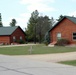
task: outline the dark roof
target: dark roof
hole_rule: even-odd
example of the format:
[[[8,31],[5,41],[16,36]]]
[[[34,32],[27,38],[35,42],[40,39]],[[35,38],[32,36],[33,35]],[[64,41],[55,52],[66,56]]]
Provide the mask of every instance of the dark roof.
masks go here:
[[[16,26],[12,27],[0,27],[0,35],[11,35],[18,27],[19,26]]]
[[[49,31],[50,31],[54,28],[65,18],[69,19],[71,21],[76,24],[76,18],[75,17],[65,16],[61,19],[61,20],[54,25]]]
[[[67,18],[72,21],[72,22],[76,24],[76,17],[72,17],[66,16],[66,18]]]

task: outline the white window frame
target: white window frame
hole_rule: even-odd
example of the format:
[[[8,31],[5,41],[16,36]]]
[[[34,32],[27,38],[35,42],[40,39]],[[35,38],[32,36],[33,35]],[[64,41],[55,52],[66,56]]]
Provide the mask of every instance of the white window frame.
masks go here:
[[[15,38],[17,37],[13,36],[13,40],[17,39]]]
[[[13,42],[15,42],[16,41],[16,37],[14,35],[13,37]]]
[[[57,39],[61,39],[61,33],[59,31],[57,34]]]
[[[20,40],[22,40],[22,36],[20,36]]]

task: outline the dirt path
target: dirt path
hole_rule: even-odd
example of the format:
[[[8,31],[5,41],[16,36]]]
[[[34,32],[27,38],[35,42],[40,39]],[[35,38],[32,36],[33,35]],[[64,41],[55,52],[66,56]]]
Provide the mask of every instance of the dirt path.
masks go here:
[[[61,53],[53,54],[49,54],[37,55],[26,55],[25,56],[23,55],[17,57],[26,57],[30,59],[42,61],[51,62],[56,62],[69,60],[76,60],[76,52],[71,52],[67,53]]]
[[[8,47],[12,47],[21,46],[28,46],[35,45],[39,45],[37,44],[16,44],[14,45],[6,45],[0,46],[0,48]]]

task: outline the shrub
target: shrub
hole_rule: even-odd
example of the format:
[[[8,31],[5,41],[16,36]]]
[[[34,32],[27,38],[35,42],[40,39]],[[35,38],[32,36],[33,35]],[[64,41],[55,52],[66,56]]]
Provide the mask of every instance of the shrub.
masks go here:
[[[63,46],[70,44],[68,43],[70,42],[66,39],[60,39],[58,40],[56,45]]]
[[[50,42],[50,33],[48,31],[45,35],[44,40],[45,43],[49,44]]]
[[[18,40],[17,42],[20,44],[24,44],[26,42],[23,40]]]
[[[47,46],[49,43],[46,41],[44,41],[44,44]]]

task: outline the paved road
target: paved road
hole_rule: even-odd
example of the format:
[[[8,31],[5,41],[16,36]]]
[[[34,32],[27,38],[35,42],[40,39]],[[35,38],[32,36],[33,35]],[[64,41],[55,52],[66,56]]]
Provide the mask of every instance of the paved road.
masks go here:
[[[76,75],[76,67],[71,66],[63,65],[60,64],[47,62],[34,60],[30,59],[28,59],[25,57],[10,56],[8,56],[0,55],[0,75]]]

